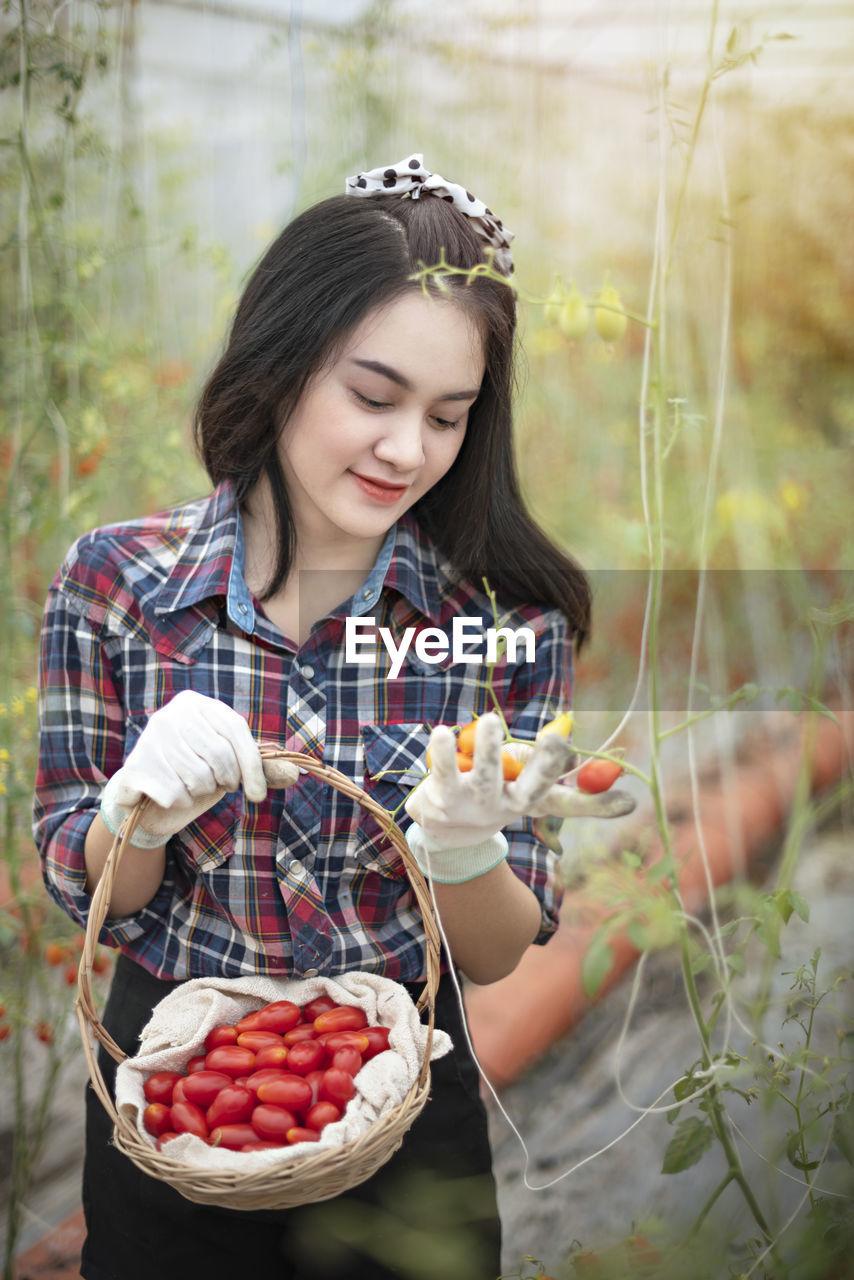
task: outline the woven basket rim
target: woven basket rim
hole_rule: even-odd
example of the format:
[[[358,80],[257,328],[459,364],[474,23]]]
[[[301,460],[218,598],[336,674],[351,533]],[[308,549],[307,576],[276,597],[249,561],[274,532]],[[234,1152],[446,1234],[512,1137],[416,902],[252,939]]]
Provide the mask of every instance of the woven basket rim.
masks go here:
[[[333,1149],[307,1153],[278,1167],[247,1173],[206,1170],[169,1157],[145,1141],[130,1120],[117,1110],[97,1061],[97,1042],[120,1064],[127,1057],[102,1025],[95,1002],[92,980],[96,945],[106,916],[118,866],[135,829],[144,814],[147,800],[139,801],[114,839],[92,898],[78,971],[78,991],[75,1008],[92,1087],[114,1123],[114,1142],[142,1171],[171,1185],[189,1199],[227,1207],[250,1208],[289,1207],[312,1200],[331,1198],[374,1173],[401,1143],[406,1132],[427,1101],[435,1016],[435,1001],[440,975],[441,939],[429,887],[392,815],[346,776],[307,753],[290,751],[265,741],[260,747],[262,758],[288,761],[346,794],[375,817],[402,860],[422,916],[426,945],[426,981],[416,1007],[427,1010],[427,1035],[420,1073],[403,1100],[372,1124],[366,1133]]]

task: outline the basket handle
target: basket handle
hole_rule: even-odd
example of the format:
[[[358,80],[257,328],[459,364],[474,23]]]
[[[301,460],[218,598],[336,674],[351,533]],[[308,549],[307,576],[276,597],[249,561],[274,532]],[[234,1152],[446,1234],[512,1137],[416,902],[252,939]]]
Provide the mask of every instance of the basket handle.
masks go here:
[[[426,984],[416,1006],[420,1013],[426,1007],[428,1011],[428,1037],[418,1082],[424,1084],[428,1075],[435,1019],[435,1000],[440,974],[441,939],[427,883],[406,842],[390,813],[358,787],[350,778],[306,753],[288,751],[268,742],[260,746],[261,759],[280,759],[294,764],[333,786],[355,801],[375,817],[401,858],[420,909],[426,938]],[[99,1021],[92,986],[93,962],[101,928],[106,917],[117,871],[131,836],[141,820],[148,802],[145,796],[133,809],[115,837],[91,901],[78,973],[78,992],[75,1008],[93,1086],[105,1107],[116,1121],[117,1113],[99,1067],[91,1042],[90,1032],[118,1064],[127,1057]]]

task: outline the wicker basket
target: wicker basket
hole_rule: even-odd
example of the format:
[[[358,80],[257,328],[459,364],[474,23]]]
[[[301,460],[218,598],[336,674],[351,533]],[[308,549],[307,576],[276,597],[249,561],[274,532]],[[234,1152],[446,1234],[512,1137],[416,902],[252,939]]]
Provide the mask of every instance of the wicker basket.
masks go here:
[[[289,761],[343,792],[379,820],[404,863],[422,915],[426,938],[426,983],[416,1008],[428,1011],[425,1051],[419,1074],[402,1102],[377,1119],[364,1134],[332,1150],[314,1151],[275,1167],[249,1173],[204,1170],[177,1160],[151,1146],[126,1116],[119,1113],[103,1079],[93,1041],[98,1041],[119,1064],[126,1056],[101,1024],[94,1003],[92,985],[92,964],[99,933],[107,912],[116,872],[129,839],[144,812],[145,800],[137,806],[113,843],[102,875],[92,899],[79,971],[76,1009],[92,1085],[114,1123],[113,1143],[143,1172],[172,1186],[190,1201],[236,1209],[281,1209],[332,1198],[369,1178],[392,1156],[428,1099],[430,1083],[430,1062],[440,965],[440,937],[427,884],[402,835],[389,814],[344,775],[324,765],[309,755],[263,746],[261,756]]]

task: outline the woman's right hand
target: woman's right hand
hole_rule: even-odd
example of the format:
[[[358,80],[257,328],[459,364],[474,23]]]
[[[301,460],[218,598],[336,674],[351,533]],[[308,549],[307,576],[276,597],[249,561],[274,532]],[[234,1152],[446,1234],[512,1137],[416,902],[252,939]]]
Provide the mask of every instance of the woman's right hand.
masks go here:
[[[258,804],[266,798],[267,783],[259,749],[245,719],[225,703],[186,689],[153,714],[121,769],[106,783],[101,804],[101,818],[114,835],[142,797],[149,799],[130,842],[140,848],[157,848],[220,800],[223,795],[242,786],[247,800]],[[290,785],[299,774],[295,766],[285,766],[293,775],[276,777],[276,785]]]

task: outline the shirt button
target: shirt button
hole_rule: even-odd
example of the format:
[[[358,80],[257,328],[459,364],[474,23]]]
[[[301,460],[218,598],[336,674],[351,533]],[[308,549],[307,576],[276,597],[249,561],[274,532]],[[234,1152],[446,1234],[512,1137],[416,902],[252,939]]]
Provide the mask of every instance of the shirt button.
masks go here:
[[[248,611],[248,606],[244,603],[239,604],[239,612],[244,615],[246,615]]]
[[[302,976],[307,979],[317,977],[319,973],[318,969],[314,968],[309,969],[305,970]]]
[[[288,870],[292,873],[296,874],[301,872],[303,870],[302,863],[297,859],[292,859],[288,865]]]
[[[366,588],[362,593],[362,599],[367,602],[371,601],[375,595],[375,591],[370,588]]]
[[[312,665],[306,664],[300,668],[300,674],[306,679],[312,679],[315,674],[315,670]]]

